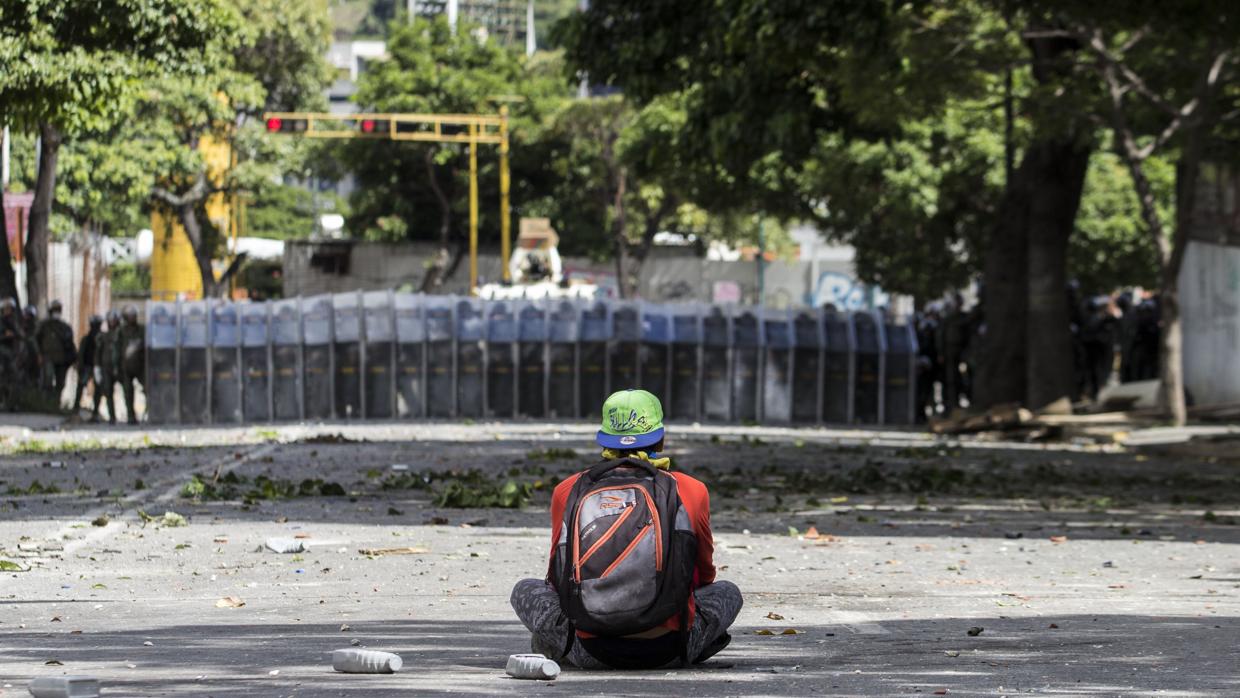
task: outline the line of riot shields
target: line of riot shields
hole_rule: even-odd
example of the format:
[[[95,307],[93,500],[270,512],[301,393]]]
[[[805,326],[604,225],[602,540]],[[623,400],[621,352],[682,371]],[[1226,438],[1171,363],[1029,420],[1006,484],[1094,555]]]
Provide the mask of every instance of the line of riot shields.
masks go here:
[[[376,291],[317,296],[256,303],[212,301],[148,303],[148,410],[152,422],[195,424],[344,419],[585,418],[596,416],[607,394],[636,386],[660,395],[669,419],[687,421],[901,425],[915,422],[917,344],[912,326],[869,312],[579,300],[495,300]]]

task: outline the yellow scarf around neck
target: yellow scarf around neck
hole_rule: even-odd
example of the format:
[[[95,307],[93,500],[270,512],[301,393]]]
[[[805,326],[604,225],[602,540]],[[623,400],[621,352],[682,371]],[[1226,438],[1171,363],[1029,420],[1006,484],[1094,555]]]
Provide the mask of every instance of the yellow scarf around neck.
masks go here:
[[[648,462],[658,469],[669,470],[671,465],[671,457],[651,458],[649,453],[642,451],[636,451],[627,456]],[[601,455],[606,459],[614,460],[625,457],[622,452],[616,449],[605,448]]]

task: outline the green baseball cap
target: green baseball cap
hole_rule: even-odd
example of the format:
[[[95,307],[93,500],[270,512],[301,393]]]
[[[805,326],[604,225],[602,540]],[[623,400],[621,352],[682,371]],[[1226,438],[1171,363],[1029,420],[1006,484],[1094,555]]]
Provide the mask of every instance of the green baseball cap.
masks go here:
[[[624,449],[640,448],[656,444],[664,438],[663,410],[660,400],[653,393],[638,389],[617,391],[608,397],[603,406],[601,427],[596,437],[597,443],[605,448]]]

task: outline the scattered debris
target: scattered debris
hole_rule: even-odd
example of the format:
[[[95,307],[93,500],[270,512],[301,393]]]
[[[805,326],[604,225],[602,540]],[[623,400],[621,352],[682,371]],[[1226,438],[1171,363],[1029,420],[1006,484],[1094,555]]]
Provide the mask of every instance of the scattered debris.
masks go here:
[[[271,538],[266,540],[265,547],[273,552],[280,554],[300,553],[305,552],[306,548],[302,540],[291,538]]]
[[[138,514],[143,523],[143,528],[148,523],[152,523],[159,527],[180,527],[187,526],[188,522],[185,517],[175,512],[170,511],[166,511],[162,517],[156,517],[149,514],[142,510],[138,510]]]
[[[332,657],[333,670],[344,673],[372,673],[387,674],[399,671],[403,664],[401,657],[395,654],[377,651],[352,648],[333,650]]]
[[[1049,538],[1050,541],[1055,544],[1060,544],[1064,543],[1068,541],[1068,537],[1064,535],[1056,535]]]
[[[784,620],[784,616],[777,613],[771,612],[767,612],[769,613],[765,616],[767,619],[779,621],[780,620]]]
[[[218,608],[240,608],[245,606],[246,604],[243,600],[238,597],[232,596],[226,596],[216,601],[215,606]]]
[[[421,547],[400,547],[396,548],[359,549],[358,553],[371,557],[376,557],[390,555],[417,555],[430,553],[429,549]]]
[[[805,633],[801,630],[792,628],[787,628],[778,632],[767,629],[756,630],[754,634],[763,636],[786,635],[797,635]]]
[[[92,520],[91,524],[95,527],[105,527],[109,524],[110,520],[109,516],[106,514],[104,514]]]
[[[0,572],[24,572],[29,571],[29,567],[25,567],[14,561],[4,559],[0,559]]]
[[[973,626],[968,629],[967,634],[968,636],[975,637],[983,633],[984,632],[984,628],[980,626]]]

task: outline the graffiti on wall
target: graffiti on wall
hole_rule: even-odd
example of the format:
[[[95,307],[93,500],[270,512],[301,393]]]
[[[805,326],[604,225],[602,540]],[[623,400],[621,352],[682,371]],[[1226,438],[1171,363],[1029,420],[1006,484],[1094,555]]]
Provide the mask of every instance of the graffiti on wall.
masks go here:
[[[891,296],[877,287],[871,287],[845,274],[831,271],[820,274],[808,303],[816,307],[831,305],[841,310],[853,311],[877,308],[889,305]]]

